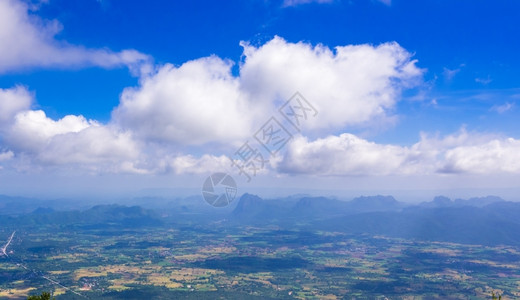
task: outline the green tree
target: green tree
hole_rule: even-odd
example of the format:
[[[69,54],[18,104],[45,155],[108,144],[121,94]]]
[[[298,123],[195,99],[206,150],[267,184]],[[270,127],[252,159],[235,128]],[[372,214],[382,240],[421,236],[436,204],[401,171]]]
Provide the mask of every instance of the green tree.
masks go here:
[[[500,296],[497,292],[498,298],[496,296],[494,292],[492,292],[492,300],[501,300],[501,294]]]
[[[28,297],[27,300],[55,300],[55,298],[53,296],[51,299],[51,294],[47,292],[44,292],[40,295],[33,295]]]

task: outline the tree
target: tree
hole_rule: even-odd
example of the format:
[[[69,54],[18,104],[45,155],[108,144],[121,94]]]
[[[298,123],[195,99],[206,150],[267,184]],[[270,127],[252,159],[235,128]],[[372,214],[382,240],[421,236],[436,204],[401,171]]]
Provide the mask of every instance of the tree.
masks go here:
[[[494,292],[492,292],[492,300],[501,300],[501,294],[500,296],[497,292],[498,298],[496,296]]]
[[[33,295],[28,297],[27,300],[55,300],[55,298],[53,296],[51,299],[51,294],[47,292],[44,292],[40,295]]]

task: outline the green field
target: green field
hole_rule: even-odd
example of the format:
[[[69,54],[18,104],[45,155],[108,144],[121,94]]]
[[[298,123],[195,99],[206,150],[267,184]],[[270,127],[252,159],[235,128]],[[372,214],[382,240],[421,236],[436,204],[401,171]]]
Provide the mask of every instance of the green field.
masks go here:
[[[10,257],[0,257],[0,299],[22,299],[28,295],[51,290],[58,299],[141,299],[145,297],[151,299],[189,298],[206,299],[222,298],[257,299],[273,298],[326,299],[475,299],[490,298],[492,290],[503,294],[507,300],[520,297],[520,249],[512,247],[490,247],[434,242],[424,242],[365,235],[350,235],[334,232],[318,232],[281,229],[274,226],[257,227],[249,226],[220,226],[212,224],[201,226],[161,226],[137,228],[70,228],[55,226],[46,226],[38,228],[25,228],[17,233],[10,247]],[[6,230],[1,237],[6,239],[10,235]]]

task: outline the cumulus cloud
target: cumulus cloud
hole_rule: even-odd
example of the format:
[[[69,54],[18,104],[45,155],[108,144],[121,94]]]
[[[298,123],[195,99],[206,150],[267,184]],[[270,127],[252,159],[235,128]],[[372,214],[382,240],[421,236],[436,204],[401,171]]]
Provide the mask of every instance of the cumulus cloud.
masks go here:
[[[5,73],[10,71],[28,68],[57,67],[63,68],[83,66],[98,66],[106,68],[124,66],[129,67],[131,71],[137,74],[149,67],[150,57],[134,50],[124,50],[120,52],[114,52],[107,49],[91,49],[81,46],[73,45],[55,39],[56,34],[61,30],[61,24],[55,20],[44,20],[28,12],[29,8],[26,3],[18,0],[0,0],[0,47],[0,73]]]
[[[6,139],[10,145],[16,149],[22,149],[25,151],[33,151],[37,152],[47,145],[49,140],[54,136],[71,132],[78,132],[90,126],[92,122],[87,121],[83,116],[68,115],[61,119],[56,121],[47,117],[44,111],[40,110],[28,110],[18,113],[15,117],[14,123],[9,127],[6,135]]]
[[[463,129],[459,132],[442,138],[423,135],[420,141],[410,147],[375,143],[362,139],[351,134],[343,134],[310,141],[306,138],[301,136],[296,138],[288,145],[287,150],[282,159],[277,162],[277,168],[281,173],[298,174],[352,176],[397,175],[423,175],[439,173],[456,173],[485,174],[505,172],[510,173],[520,173],[520,141],[510,138],[493,137],[475,133],[471,134]]]
[[[423,72],[415,66],[416,61],[411,59],[411,55],[396,43],[389,43],[378,46],[367,45],[336,47],[334,51],[323,45],[313,46],[307,43],[290,43],[279,37],[275,38],[258,48],[244,42],[244,60],[240,65],[240,76],[231,75],[232,63],[214,56],[194,60],[177,67],[168,64],[161,67],[157,73],[144,78],[140,87],[126,89],[122,95],[120,104],[113,113],[114,122],[133,131],[143,140],[194,145],[208,143],[226,143],[243,140],[257,130],[280,105],[296,91],[301,92],[319,111],[320,117],[305,122],[309,130],[335,130],[351,125],[368,124],[374,120],[392,119],[391,112],[399,98],[400,91],[417,83]]]
[[[74,168],[79,167],[98,172],[125,172],[141,173],[145,172],[135,165],[138,161],[140,150],[137,142],[132,139],[131,133],[121,131],[110,126],[102,125],[92,121],[88,121],[82,116],[69,115],[56,121],[46,117],[43,111],[27,111],[17,114],[15,122],[6,135],[6,140],[11,149],[19,153],[22,159],[22,163],[16,166],[22,169],[38,166],[43,167],[62,166],[66,168]]]
[[[17,86],[9,89],[0,89],[0,126],[7,123],[11,122],[14,117],[18,112],[29,109],[33,100],[33,95],[25,88],[21,86]]]
[[[210,171],[217,171],[227,167],[232,163],[226,156],[203,155],[199,157],[187,154],[177,153],[171,153],[166,149],[156,145],[148,145],[135,137],[133,132],[125,129],[114,123],[102,124],[93,120],[88,120],[80,115],[68,115],[56,120],[49,118],[44,111],[31,109],[34,100],[33,94],[24,87],[15,87],[10,89],[0,90],[0,135],[3,141],[3,146],[9,148],[0,151],[0,161],[4,166],[9,165],[19,170],[30,170],[56,168],[79,171],[84,170],[97,173],[134,173],[141,174],[171,172],[178,174],[198,174]]]
[[[494,139],[478,145],[456,147],[445,152],[445,161],[443,167],[440,171],[448,173],[464,173],[487,174],[506,172],[507,173],[520,173],[520,141],[512,138]]]
[[[154,73],[142,75],[139,85],[124,90],[108,124],[102,124],[79,115],[68,115],[56,120],[48,117],[44,111],[30,108],[34,101],[32,92],[21,86],[0,90],[0,135],[2,143],[0,158],[3,166],[10,165],[18,169],[41,167],[79,168],[97,172],[108,172],[198,174],[227,169],[231,163],[228,157],[214,155],[214,147],[221,149],[232,148],[250,138],[290,95],[298,90],[319,111],[318,118],[310,119],[304,132],[326,133],[344,131],[350,126],[370,126],[374,121],[393,120],[392,111],[399,99],[401,91],[420,82],[422,73],[409,53],[397,44],[342,46],[331,49],[322,45],[313,46],[307,43],[291,43],[277,37],[265,44],[257,47],[244,43],[244,60],[239,64],[239,76],[232,75],[233,62],[214,56],[193,60],[178,66],[168,64],[158,67]],[[463,129],[457,133],[443,137],[422,135],[418,142],[408,147],[375,143],[347,133],[310,140],[302,135],[296,136],[286,147],[284,155],[270,159],[270,167],[282,173],[334,176],[349,176],[410,174],[520,172],[517,156],[520,145],[519,140],[469,133]],[[190,147],[198,147],[197,153],[209,153],[198,156],[190,155]]]
[[[332,50],[322,45],[313,46],[307,43],[289,43],[279,37],[275,38],[261,47],[254,47],[243,42],[245,59],[240,70],[241,87],[262,101],[269,101],[273,99],[284,99],[296,91],[300,92],[319,110],[320,118],[306,122],[308,129],[342,128],[346,126],[367,123],[371,120],[388,117],[398,100],[402,89],[417,84],[423,72],[416,65],[416,61],[411,59],[411,54],[396,43],[387,43],[377,46],[366,45],[346,46],[339,46]]]
[[[221,156],[217,156],[205,154],[198,158],[191,155],[181,155],[171,158],[168,162],[168,166],[173,169],[176,174],[205,174],[211,172],[221,172],[227,169],[231,163],[229,157],[223,155]]]
[[[345,133],[338,136],[331,136],[313,141],[309,141],[306,137],[300,136],[294,139],[289,145],[282,161],[279,163],[278,168],[281,172],[288,173],[322,175],[337,175],[341,176],[346,175],[352,176],[361,175],[382,175],[410,173],[415,172],[419,168],[418,164],[421,153],[416,149],[391,145],[387,145],[377,144],[360,138],[354,135]]]
[[[72,131],[54,136],[39,154],[38,158],[45,163],[60,164],[85,164],[83,165],[120,161],[137,160],[139,153],[139,149],[136,143],[132,138],[131,134],[127,132],[120,132],[110,127],[98,125],[93,125],[76,132]]]
[[[109,125],[102,125],[95,121],[88,120],[82,116],[69,115],[57,120],[50,119],[43,110],[32,110],[33,96],[25,87],[18,86],[10,89],[0,90],[0,135],[3,141],[3,146],[9,149],[0,153],[0,160],[8,161],[18,168],[25,169],[41,166],[67,165],[71,167],[80,165],[92,170],[107,171],[132,171],[131,164],[138,157],[139,153],[137,142],[132,139],[131,134]],[[140,170],[133,168],[136,172]],[[12,159],[19,156],[19,159]]]
[[[213,56],[188,62],[179,67],[168,64],[164,66],[153,76],[143,79],[140,87],[125,89],[121,97],[120,104],[113,113],[114,122],[125,128],[131,129],[142,139],[155,141],[184,144],[200,144],[217,141],[223,143],[243,138],[252,132],[251,121],[260,112],[254,108],[259,105],[249,101],[247,95],[241,91],[239,80],[231,75],[231,62]]]

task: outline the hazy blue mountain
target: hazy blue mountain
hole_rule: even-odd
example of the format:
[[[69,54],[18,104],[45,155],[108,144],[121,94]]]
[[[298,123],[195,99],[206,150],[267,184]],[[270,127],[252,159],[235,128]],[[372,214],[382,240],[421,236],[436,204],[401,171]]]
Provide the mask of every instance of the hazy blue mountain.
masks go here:
[[[443,196],[436,196],[432,201],[419,204],[419,206],[427,208],[453,207],[473,206],[474,207],[483,207],[490,204],[498,202],[504,202],[505,200],[501,198],[496,196],[476,197],[468,199],[459,199],[451,200],[450,198]]]
[[[420,207],[429,208],[449,207],[451,207],[455,204],[454,203],[450,198],[443,196],[436,196],[432,201],[428,202],[424,202],[419,204]]]
[[[499,202],[505,202],[505,200],[499,197],[495,196],[488,196],[484,197],[476,197],[465,200],[463,199],[455,199],[454,202],[458,205],[463,205],[479,207],[483,207],[487,205]]]
[[[232,213],[234,216],[245,217],[252,217],[260,215],[264,213],[269,209],[269,205],[261,198],[255,195],[250,194],[246,194],[242,195],[238,202],[237,206],[235,208]]]
[[[159,226],[166,223],[193,225],[211,222],[232,226],[239,224],[274,225],[282,227],[308,226],[310,230],[324,230],[341,231],[354,234],[369,234],[426,240],[491,245],[501,244],[520,245],[520,203],[508,202],[493,196],[463,200],[459,199],[455,200],[440,196],[431,201],[414,206],[407,206],[390,196],[358,197],[349,202],[325,197],[309,197],[265,200],[253,194],[245,194],[235,201],[234,206],[223,209],[211,207],[200,198],[172,203],[162,201],[165,208],[161,208],[159,199],[152,205],[156,210],[147,209],[139,206],[107,205],[97,205],[85,210],[56,211],[53,207],[42,206],[34,208],[31,212],[19,215],[0,215],[0,226],[7,227],[30,226],[78,226],[78,228],[96,228],[120,226]],[[189,201],[200,201],[190,205]]]
[[[358,197],[349,202],[349,208],[357,213],[366,212],[394,211],[400,210],[407,205],[403,203],[399,202],[392,196],[387,196],[377,195],[375,196],[364,196]]]
[[[347,202],[323,197],[304,197],[299,200],[292,208],[293,215],[301,217],[310,217],[325,218],[349,213],[349,208]]]
[[[0,215],[12,215],[12,216],[30,213],[41,207],[64,211],[66,210],[83,209],[87,209],[92,206],[95,205],[93,201],[81,200],[83,201],[75,201],[68,199],[54,199],[50,200],[46,199],[41,199],[22,197],[15,197],[3,195],[0,195]]]
[[[71,211],[55,211],[51,209],[36,209],[33,213],[16,216],[0,216],[0,224],[12,227],[19,226],[50,225],[68,226],[71,225],[96,225],[105,226],[109,225],[128,226],[150,226],[163,224],[158,215],[153,211],[136,206],[131,207],[118,205],[98,205],[84,211],[73,210]]]
[[[481,208],[468,206],[460,207],[426,208],[410,209],[399,212],[385,212],[360,214],[316,222],[314,225],[318,228],[341,231],[358,234],[364,233],[385,235],[397,237],[436,241],[442,241],[462,243],[492,245],[504,244],[511,245],[520,245],[520,203],[507,202],[494,204]]]
[[[272,200],[264,200],[257,196],[249,194],[245,194],[238,200],[238,204],[232,213],[234,217],[245,219],[248,221],[256,221],[256,218],[266,220],[281,218],[296,218],[300,220],[311,219],[324,219],[338,216],[356,214],[365,212],[388,211],[397,211],[402,209],[406,205],[397,201],[391,196],[373,196],[356,198],[351,201],[343,201],[335,199],[323,197],[303,197],[296,201],[292,199],[288,201],[284,199]]]
[[[266,201],[255,195],[246,194],[240,198],[232,214],[235,219],[245,223],[275,223],[281,225],[308,224],[311,228],[345,232],[355,234],[371,234],[424,240],[493,245],[497,244],[520,245],[520,203],[507,202],[497,197],[487,197],[453,201],[448,198],[439,196],[432,201],[416,206],[407,206],[390,196],[359,197],[351,201],[343,201],[322,197],[304,197],[294,204],[284,206],[274,200]]]

